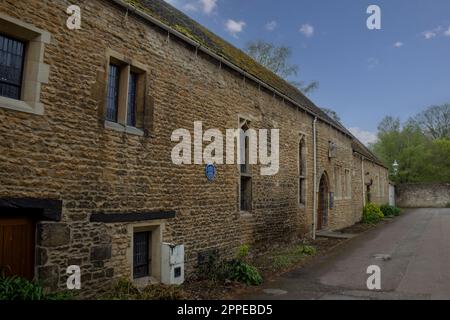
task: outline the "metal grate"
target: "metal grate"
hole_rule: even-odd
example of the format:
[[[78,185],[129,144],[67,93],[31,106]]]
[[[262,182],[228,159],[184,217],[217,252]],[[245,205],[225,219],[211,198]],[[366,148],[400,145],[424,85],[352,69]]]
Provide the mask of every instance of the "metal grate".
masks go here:
[[[137,87],[137,81],[138,75],[134,72],[130,73],[129,82],[128,102],[127,121],[127,125],[135,127],[136,125],[136,109]]]
[[[110,64],[109,71],[108,91],[107,102],[107,109],[106,118],[108,121],[117,122],[118,114],[118,103],[119,85],[119,81],[120,71],[118,66]]]
[[[150,235],[149,232],[140,232],[134,234],[134,241],[133,245],[134,249],[133,262],[133,276],[136,280],[136,278],[141,278],[149,276],[149,265],[150,261],[149,256],[149,239]]]
[[[24,61],[24,54],[25,44],[22,42],[0,34],[0,96],[2,96],[14,99],[20,99],[21,95],[22,77]]]

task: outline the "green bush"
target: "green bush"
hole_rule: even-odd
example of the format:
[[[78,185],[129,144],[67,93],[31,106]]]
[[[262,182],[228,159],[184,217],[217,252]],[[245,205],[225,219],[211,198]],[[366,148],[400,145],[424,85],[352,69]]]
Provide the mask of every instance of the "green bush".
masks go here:
[[[363,212],[363,217],[362,222],[366,224],[375,224],[383,220],[384,216],[382,212],[378,206],[374,204],[370,203],[364,207]]]
[[[18,277],[14,276],[12,277],[8,277],[0,276],[0,300],[69,300],[74,298],[74,294],[67,292],[45,293],[43,288],[41,284],[37,282],[31,282],[23,278]]]
[[[446,206],[446,208],[450,208],[450,201]]]
[[[394,206],[392,206],[388,204],[381,206],[380,209],[385,217],[388,217],[399,216],[401,211],[400,209]]]
[[[208,280],[221,281],[231,280],[247,284],[248,285],[260,285],[263,281],[261,276],[256,267],[252,266],[248,261],[248,257],[250,249],[248,245],[240,246],[236,255],[236,258],[230,261],[220,261],[217,256],[213,255],[208,258],[203,265],[199,267],[199,273],[200,277],[207,276]]]
[[[263,280],[256,267],[253,266],[241,260],[232,260],[234,261],[228,262],[228,266],[229,270],[228,275],[229,280],[240,282],[250,286],[256,286],[262,284]]]

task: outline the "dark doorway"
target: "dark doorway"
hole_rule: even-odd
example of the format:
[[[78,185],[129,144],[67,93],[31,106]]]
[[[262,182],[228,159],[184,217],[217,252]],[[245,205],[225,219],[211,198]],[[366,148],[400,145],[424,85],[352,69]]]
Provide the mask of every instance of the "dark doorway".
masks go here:
[[[35,239],[35,224],[34,220],[22,216],[0,216],[0,274],[7,276],[16,275],[27,279],[32,280],[34,276]]]
[[[367,185],[366,188],[366,203],[371,203],[371,185]]]
[[[328,203],[329,191],[328,180],[326,174],[323,174],[322,178],[321,178],[319,187],[318,204],[317,228],[317,230],[321,230],[328,225],[328,219],[329,201]]]

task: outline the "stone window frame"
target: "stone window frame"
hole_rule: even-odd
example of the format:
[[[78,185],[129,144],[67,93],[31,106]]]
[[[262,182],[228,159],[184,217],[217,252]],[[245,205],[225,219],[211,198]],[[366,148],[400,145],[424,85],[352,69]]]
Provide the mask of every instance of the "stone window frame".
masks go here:
[[[335,165],[333,174],[334,176],[334,199],[337,200],[342,200],[344,199],[343,195],[342,176],[342,170],[343,170],[342,166],[338,165]]]
[[[161,282],[161,246],[163,242],[163,234],[165,227],[165,222],[162,220],[156,220],[151,222],[146,222],[136,223],[128,225],[127,230],[129,241],[127,252],[127,261],[130,268],[130,272],[129,277],[130,281],[137,285],[139,287],[144,287],[150,284]],[[134,234],[140,232],[151,232],[151,246],[150,250],[151,254],[151,274],[147,277],[135,279],[133,274],[134,266]]]
[[[241,170],[241,166],[238,162],[237,165],[239,174],[238,187],[238,210],[241,216],[251,216],[252,214],[254,194],[252,168],[250,164],[250,171],[244,174]],[[250,210],[242,210],[241,203],[241,187],[243,178],[247,178],[250,179]],[[238,114],[237,121],[238,119],[238,129],[240,129],[247,124],[250,129],[250,124],[255,121],[255,117],[248,115]],[[236,152],[240,152],[239,147],[238,147]],[[239,135],[235,138],[239,141]]]
[[[0,31],[6,35],[19,40],[25,42],[25,52],[21,91],[21,99],[18,100],[0,96],[0,108],[1,108],[38,115],[43,115],[45,110],[44,104],[40,101],[41,90],[42,84],[49,84],[50,65],[44,63],[45,46],[51,43],[51,33],[24,22],[4,14],[0,12]]]
[[[103,115],[104,119],[104,127],[107,129],[139,136],[144,136],[144,125],[147,90],[148,92],[147,85],[148,81],[147,77],[150,72],[147,66],[133,59],[128,58],[124,55],[111,49],[106,49],[106,86],[108,86],[110,67],[111,63],[118,66],[120,74],[119,79],[119,89],[117,117],[117,122],[113,122],[106,119],[106,113],[108,100],[106,95]],[[127,122],[127,114],[129,94],[129,79],[132,72],[138,75],[137,83],[136,112],[136,126],[129,126]],[[107,96],[108,90],[106,87],[105,93]]]
[[[342,198],[344,199],[348,199],[348,200],[352,199],[352,180],[351,169],[347,168],[344,168],[344,177],[343,181],[344,185],[343,191],[344,190]]]
[[[308,190],[307,183],[307,157],[308,153],[307,142],[307,134],[303,132],[299,132],[298,149],[297,157],[298,187],[297,196],[298,200],[298,204],[300,208],[305,208],[307,204],[307,193],[308,195],[307,188]],[[301,199],[300,189],[302,186],[302,192],[304,199]],[[300,171],[300,167],[302,167],[303,175]],[[299,148],[303,147],[302,152]],[[300,160],[300,154],[303,157]]]

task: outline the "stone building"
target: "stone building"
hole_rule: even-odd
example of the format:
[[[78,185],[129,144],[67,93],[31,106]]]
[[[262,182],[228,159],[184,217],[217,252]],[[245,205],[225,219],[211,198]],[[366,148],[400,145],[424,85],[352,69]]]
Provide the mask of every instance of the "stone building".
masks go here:
[[[113,280],[121,278],[138,279],[142,282],[161,279],[161,242],[185,245],[186,276],[192,276],[199,261],[206,253],[215,252],[222,258],[231,258],[241,244],[262,245],[313,236],[318,229],[341,229],[360,220],[363,205],[368,200],[379,204],[388,202],[388,170],[343,126],[330,118],[296,89],[255,62],[243,53],[161,0],[80,0],[81,29],[69,29],[67,9],[74,1],[58,0],[0,1],[0,254],[3,270],[32,278],[40,278],[51,289],[65,289],[66,268],[71,265],[81,266],[82,288],[87,295],[106,290]],[[193,131],[194,121],[201,121],[204,129],[216,128],[223,132],[229,128],[280,129],[280,171],[274,176],[261,176],[259,164],[244,172],[239,165],[218,165],[216,178],[209,182],[205,175],[205,165],[174,165],[170,155],[175,145],[170,136],[178,127]]]

